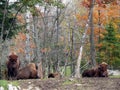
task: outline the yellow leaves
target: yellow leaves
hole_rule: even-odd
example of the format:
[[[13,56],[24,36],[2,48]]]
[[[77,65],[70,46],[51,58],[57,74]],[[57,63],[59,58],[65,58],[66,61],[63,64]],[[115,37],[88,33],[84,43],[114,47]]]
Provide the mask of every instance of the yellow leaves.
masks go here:
[[[100,38],[104,38],[104,36],[101,32],[100,34]]]
[[[82,19],[81,18],[80,14],[77,14],[75,15],[78,20]]]
[[[117,36],[115,37],[120,39],[120,35],[115,35]]]

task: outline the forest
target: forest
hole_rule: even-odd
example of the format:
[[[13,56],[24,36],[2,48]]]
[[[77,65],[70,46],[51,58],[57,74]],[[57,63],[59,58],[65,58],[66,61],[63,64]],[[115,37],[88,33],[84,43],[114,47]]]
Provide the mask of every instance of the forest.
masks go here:
[[[19,59],[21,63],[20,66],[22,67],[31,62],[35,63],[40,65],[41,71],[44,72],[44,76],[40,72],[41,76],[46,77],[49,73],[54,72],[59,72],[62,76],[67,77],[75,76],[76,77],[80,77],[80,75],[85,69],[89,68],[94,67],[102,62],[106,62],[108,64],[108,68],[113,70],[120,69],[120,0],[0,0],[0,79],[6,79],[6,62],[10,53],[13,52],[17,53]]]

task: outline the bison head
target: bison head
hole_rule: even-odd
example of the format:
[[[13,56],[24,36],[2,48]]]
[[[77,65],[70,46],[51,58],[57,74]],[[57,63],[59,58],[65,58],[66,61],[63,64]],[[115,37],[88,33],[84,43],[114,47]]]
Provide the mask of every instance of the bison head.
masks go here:
[[[98,69],[100,78],[101,77],[107,77],[108,75],[107,70],[108,64],[104,62],[103,62],[99,65]]]
[[[98,68],[99,70],[104,72],[107,71],[108,64],[104,62],[102,62],[99,66]]]
[[[18,61],[17,62],[18,57],[17,55],[13,54],[9,56],[8,57],[10,65],[11,63],[10,67],[12,68],[16,68],[18,66],[18,62],[17,64]]]

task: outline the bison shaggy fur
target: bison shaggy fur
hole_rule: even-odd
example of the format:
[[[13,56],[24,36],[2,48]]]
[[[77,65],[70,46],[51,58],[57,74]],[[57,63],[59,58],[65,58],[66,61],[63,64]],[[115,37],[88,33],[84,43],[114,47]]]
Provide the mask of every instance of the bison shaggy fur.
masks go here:
[[[85,70],[82,74],[82,77],[108,77],[107,66],[108,66],[107,63],[104,62],[100,64],[99,63],[98,67],[90,69]]]
[[[61,77],[60,73],[56,72],[57,73],[52,73],[48,74],[48,78],[60,78]]]
[[[19,72],[17,76],[17,79],[34,79],[38,78],[37,71],[36,64],[32,63],[29,63],[29,64],[19,70]]]
[[[17,76],[20,65],[20,60],[19,62],[18,57],[15,53],[11,53],[8,57],[8,59],[6,63],[7,69],[8,80],[9,79],[16,79],[16,75]]]

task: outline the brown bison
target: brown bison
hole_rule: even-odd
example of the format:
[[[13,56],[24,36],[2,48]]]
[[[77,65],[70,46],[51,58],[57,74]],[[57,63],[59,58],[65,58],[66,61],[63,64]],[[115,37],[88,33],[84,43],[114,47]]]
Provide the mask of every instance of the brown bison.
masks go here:
[[[108,77],[107,66],[108,66],[107,63],[104,62],[100,64],[100,66],[99,64],[97,68],[89,69],[85,70],[82,74],[82,77]]]
[[[56,72],[57,73],[52,73],[48,74],[48,78],[60,78],[61,77],[60,73]]]
[[[6,63],[7,67],[7,71],[8,79],[16,79],[16,75],[17,76],[20,65],[20,61],[18,59],[18,55],[17,57],[16,53],[11,53],[8,57],[8,59]]]
[[[29,63],[29,64],[19,70],[19,72],[17,76],[17,79],[34,79],[38,78],[37,72],[37,68],[35,64],[33,63]]]

